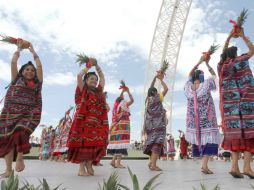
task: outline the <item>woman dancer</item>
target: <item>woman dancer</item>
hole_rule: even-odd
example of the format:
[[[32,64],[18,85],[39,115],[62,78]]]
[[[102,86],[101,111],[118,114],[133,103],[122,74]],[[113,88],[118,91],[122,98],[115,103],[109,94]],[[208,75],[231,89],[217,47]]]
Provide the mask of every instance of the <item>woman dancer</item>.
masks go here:
[[[178,130],[180,134],[179,133],[180,145],[180,158],[186,160],[188,156],[188,143],[185,138],[185,134],[180,130]]]
[[[162,104],[163,99],[165,96],[168,90],[167,86],[163,80],[163,76],[158,75],[154,77],[154,78],[148,91],[148,95],[146,101],[145,119],[144,124],[144,132],[146,137],[147,137],[144,144],[144,154],[146,154],[150,156],[150,161],[148,165],[150,170],[153,171],[161,171],[161,170],[157,165],[157,161],[159,157],[163,155],[163,148],[165,140],[166,134],[166,112]],[[154,86],[157,78],[159,79],[164,90],[160,94]]]
[[[224,139],[222,145],[223,149],[232,151],[232,164],[230,174],[236,178],[244,178],[240,171],[238,164],[239,153],[244,152],[244,158],[243,173],[253,179],[254,177],[254,173],[250,166],[251,158],[251,153],[254,153],[254,84],[254,80],[252,72],[249,66],[248,60],[254,55],[254,47],[252,43],[245,35],[243,29],[237,34],[245,43],[249,50],[247,53],[237,57],[237,46],[228,47],[230,41],[234,34],[233,30],[229,35],[224,46],[223,52],[221,56],[221,60],[218,64],[218,72],[220,79],[220,106],[222,121],[222,128],[224,132]]]
[[[169,134],[167,135],[168,137],[167,141],[168,143],[168,149],[167,153],[168,151],[168,156],[172,162],[174,159],[176,150],[175,149],[175,143],[173,135]]]
[[[0,116],[0,157],[4,157],[6,164],[6,169],[5,173],[1,174],[1,177],[9,177],[12,171],[12,164],[13,160],[16,160],[16,165],[15,169],[18,173],[24,170],[25,166],[23,158],[23,154],[26,154],[30,152],[31,145],[29,143],[29,138],[32,132],[33,132],[40,122],[42,107],[41,91],[43,78],[42,65],[40,60],[31,43],[29,49],[33,56],[35,61],[36,67],[30,61],[22,66],[18,72],[17,63],[21,51],[20,44],[18,44],[18,47],[12,58],[11,65],[11,84],[7,91],[6,95],[3,109]]]
[[[214,174],[208,167],[209,156],[218,155],[218,145],[220,141],[220,137],[219,132],[213,100],[211,95],[211,91],[216,90],[215,80],[216,76],[214,70],[210,67],[209,62],[210,58],[206,59],[202,56],[200,60],[194,67],[191,71],[189,75],[189,79],[185,86],[185,93],[188,102],[187,107],[187,118],[186,122],[187,126],[186,133],[186,140],[192,144],[192,157],[202,157],[202,166],[201,171],[206,174]],[[204,72],[198,69],[199,65],[204,61],[205,61],[207,67],[212,76],[206,80],[204,80]]]
[[[130,146],[130,112],[129,107],[133,104],[134,100],[128,88],[127,87],[122,90],[122,91],[120,95],[116,100],[114,104],[114,107],[112,111],[112,124],[110,130],[110,139],[109,144],[107,148],[107,153],[113,155],[112,162],[111,160],[111,165],[116,168],[124,168],[126,167],[121,164],[122,155],[128,155],[127,151]],[[126,102],[123,95],[125,91],[128,95],[130,100]]]
[[[106,102],[103,90],[105,82],[103,73],[100,68],[95,59],[92,58],[92,66],[95,66],[97,72],[99,76],[99,78],[95,72],[88,72],[90,65],[81,70],[77,77],[77,85],[75,97],[75,101],[77,106],[76,111],[72,125],[70,131],[68,139],[68,147],[69,147],[67,159],[71,162],[80,164],[78,175],[81,176],[94,175],[94,171],[91,163],[99,157],[99,159],[105,156],[105,145],[108,139],[108,124]]]

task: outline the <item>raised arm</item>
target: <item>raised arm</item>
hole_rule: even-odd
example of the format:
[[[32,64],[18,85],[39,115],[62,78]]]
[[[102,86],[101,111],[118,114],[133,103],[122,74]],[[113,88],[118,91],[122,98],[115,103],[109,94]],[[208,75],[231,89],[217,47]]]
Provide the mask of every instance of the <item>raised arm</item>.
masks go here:
[[[226,40],[223,48],[223,52],[222,53],[228,48],[229,44],[230,41],[233,36],[234,32],[233,30],[232,30]]]
[[[99,65],[97,63],[95,67],[100,79],[100,82],[99,83],[102,88],[103,90],[105,85],[105,80],[104,75]]]
[[[18,47],[14,54],[13,55],[11,62],[11,81],[14,81],[16,78],[18,74],[17,62],[20,55],[21,48],[19,48],[19,45]]]
[[[248,37],[246,37],[243,30],[241,30],[241,32],[239,34],[240,37],[242,38],[249,50],[249,52],[247,53],[249,56],[253,56],[254,54],[254,47],[252,43]]]
[[[43,71],[41,62],[39,57],[35,51],[32,44],[31,44],[29,48],[29,49],[32,54],[33,55],[36,66],[37,77],[40,82],[44,81],[43,80]]]
[[[150,88],[154,87],[156,80],[157,76],[155,76],[150,86]]]
[[[168,88],[166,84],[162,79],[161,82],[161,83],[163,87],[163,92],[162,90],[163,97],[167,94],[168,90]]]
[[[83,76],[88,72],[89,68],[86,67],[80,71],[77,76],[77,85],[79,88],[81,92],[82,92],[84,85]]]
[[[216,76],[216,74],[213,69],[209,64],[210,59],[206,60],[205,62],[208,69],[211,74],[211,75]]]
[[[126,91],[129,97],[130,101],[127,102],[127,103],[129,107],[132,103],[133,105],[134,100],[132,95],[129,90],[129,89]]]
[[[192,77],[194,72],[204,60],[203,56],[202,55],[199,61],[193,68],[190,72],[189,75],[189,77]]]

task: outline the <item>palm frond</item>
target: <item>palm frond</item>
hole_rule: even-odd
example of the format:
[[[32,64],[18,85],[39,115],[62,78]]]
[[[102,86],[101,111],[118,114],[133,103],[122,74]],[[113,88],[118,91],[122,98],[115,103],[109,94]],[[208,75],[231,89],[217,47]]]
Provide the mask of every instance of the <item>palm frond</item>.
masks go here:
[[[241,28],[245,22],[248,16],[248,9],[243,9],[239,16],[238,15],[237,22],[237,26]]]

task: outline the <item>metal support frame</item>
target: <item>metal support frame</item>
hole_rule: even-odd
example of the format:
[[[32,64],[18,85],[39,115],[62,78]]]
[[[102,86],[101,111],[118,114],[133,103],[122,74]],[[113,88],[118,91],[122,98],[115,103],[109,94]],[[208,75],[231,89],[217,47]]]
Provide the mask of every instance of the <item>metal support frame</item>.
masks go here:
[[[174,88],[176,71],[179,53],[185,26],[188,16],[192,1],[193,0],[163,0],[160,10],[156,25],[150,50],[149,61],[147,66],[146,75],[142,108],[142,112],[144,116],[145,101],[147,94],[149,88],[154,76],[156,75],[156,71],[160,68],[164,60],[167,60],[169,63],[169,67],[166,73],[165,80],[167,85],[169,89],[168,93],[165,97],[163,103],[165,108],[167,112],[168,125],[167,126],[167,132],[171,132],[172,124],[172,109]],[[159,85],[157,80],[156,85],[158,92],[161,88],[161,85]]]

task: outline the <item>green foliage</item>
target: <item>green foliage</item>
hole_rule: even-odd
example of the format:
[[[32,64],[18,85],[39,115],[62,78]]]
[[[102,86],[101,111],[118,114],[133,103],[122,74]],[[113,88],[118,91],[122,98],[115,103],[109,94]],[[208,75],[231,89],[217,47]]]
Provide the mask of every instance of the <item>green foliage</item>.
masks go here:
[[[241,13],[240,12],[240,16],[238,16],[237,21],[237,26],[241,28],[245,22],[248,16],[248,9],[243,9]]]
[[[161,72],[164,73],[165,73],[169,66],[169,64],[167,60],[164,60],[162,65],[160,69]]]
[[[131,189],[119,183],[118,176],[116,172],[114,172],[108,179],[106,182],[104,179],[103,185],[102,187],[99,183],[99,189],[97,190],[120,190],[122,189],[127,190],[131,190]],[[161,174],[158,174],[152,178],[147,182],[142,190],[153,190],[160,184],[158,183],[154,185],[153,185],[155,181]],[[133,184],[133,190],[141,190],[139,184],[137,176],[134,174],[132,172],[128,166],[128,170]]]
[[[217,45],[213,45],[215,44],[211,45],[208,52],[209,52],[209,55],[211,55],[216,52],[216,50],[221,46]]]
[[[118,176],[117,172],[114,172],[114,174],[113,172],[107,180],[106,182],[104,179],[102,187],[99,183],[99,189],[97,190],[117,190],[121,189],[119,187],[119,183]]]
[[[205,185],[201,183],[200,186],[201,186],[201,190],[208,190],[208,189]],[[218,184],[211,190],[220,190],[220,188]],[[194,186],[193,189],[193,190],[197,190]]]
[[[125,81],[123,80],[120,81],[121,86],[125,87],[126,85]]]
[[[85,53],[81,53],[76,55],[77,56],[76,63],[79,63],[80,66],[88,62],[89,61],[89,57],[84,54]]]
[[[36,187],[32,184],[31,184],[27,181],[25,181],[23,187],[19,188],[19,180],[18,176],[15,176],[14,178],[14,172],[13,170],[10,176],[7,180],[3,180],[1,183],[1,190],[51,190],[46,180],[47,179],[43,179],[43,181],[40,181],[40,185]],[[52,189],[53,190],[58,190],[60,186],[60,185]]]
[[[18,189],[19,181],[18,176],[15,176],[14,178],[14,172],[13,170],[10,176],[7,181],[3,180],[1,183],[1,190],[16,190]]]

